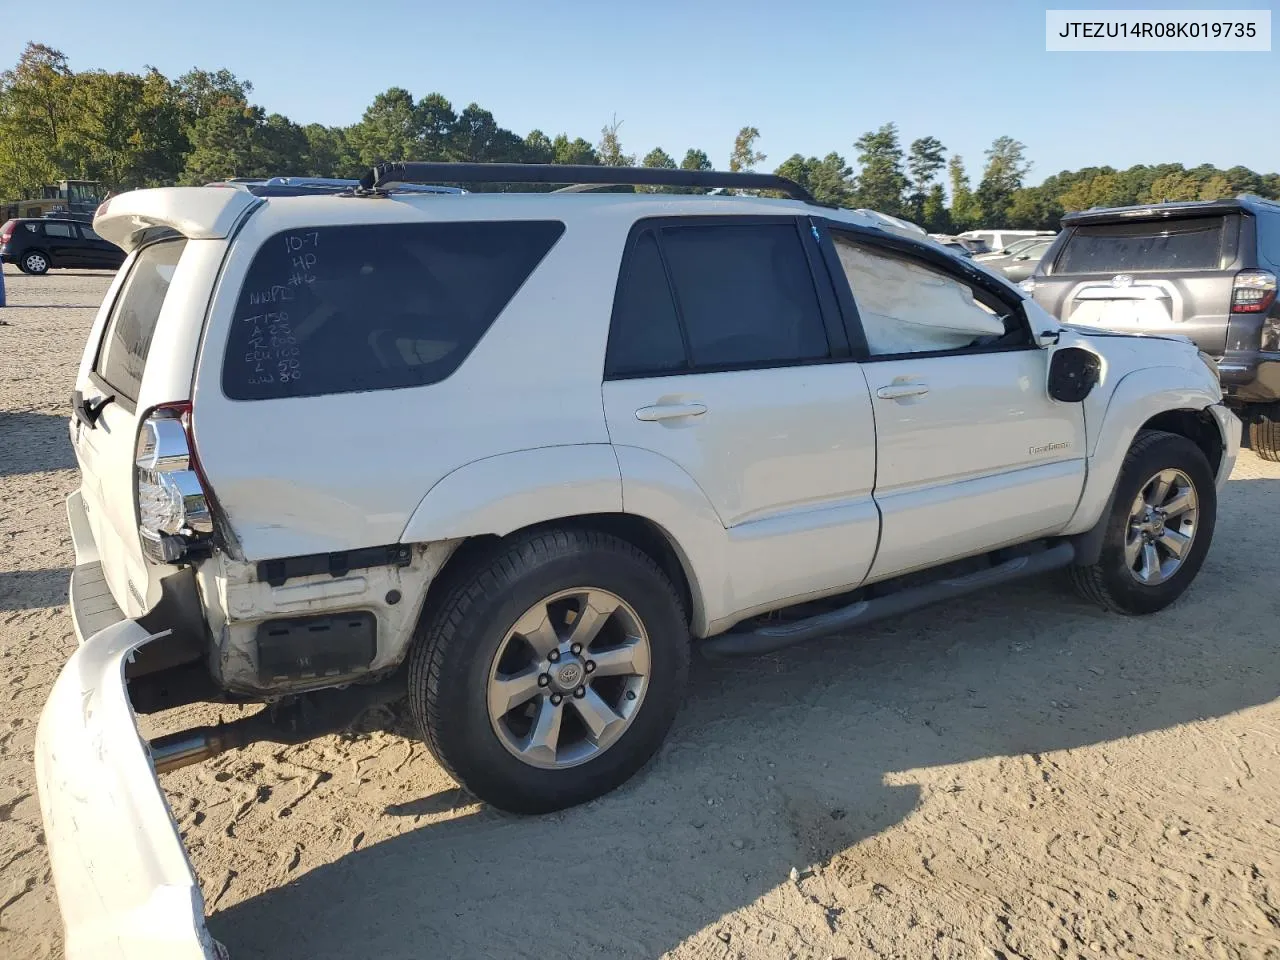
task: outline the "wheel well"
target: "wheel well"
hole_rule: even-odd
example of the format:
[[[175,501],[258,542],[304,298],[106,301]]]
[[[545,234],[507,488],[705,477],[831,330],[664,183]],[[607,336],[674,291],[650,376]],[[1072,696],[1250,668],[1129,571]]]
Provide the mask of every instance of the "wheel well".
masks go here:
[[[434,597],[446,592],[451,584],[484,561],[511,539],[529,532],[568,528],[596,530],[629,542],[653,559],[667,576],[680,594],[688,621],[693,622],[695,601],[689,576],[679,555],[666,532],[650,520],[635,515],[609,513],[574,516],[543,522],[518,529],[504,536],[489,534],[469,537],[450,555],[437,575],[428,586],[424,608]]]
[[[1141,430],[1158,430],[1181,435],[1195,443],[1205,455],[1215,476],[1221,463],[1224,450],[1223,441],[1216,422],[1212,415],[1207,412],[1187,409],[1165,411],[1153,417],[1144,423]]]

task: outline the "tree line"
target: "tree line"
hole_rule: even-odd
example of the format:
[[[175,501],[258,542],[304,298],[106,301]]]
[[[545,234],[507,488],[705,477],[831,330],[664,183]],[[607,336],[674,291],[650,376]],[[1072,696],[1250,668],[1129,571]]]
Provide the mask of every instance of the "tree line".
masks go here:
[[[253,85],[227,70],[194,69],[172,80],[152,66],[140,73],[73,70],[64,54],[43,44],[29,43],[15,66],[0,75],[0,200],[34,195],[41,186],[63,178],[101,181],[108,190],[279,175],[358,177],[377,161],[428,160],[634,166],[638,156],[623,151],[620,120],[606,122],[595,142],[563,132],[552,136],[536,129],[522,136],[498,125],[492,113],[473,102],[458,112],[444,95],[432,92],[418,99],[398,86],[377,94],[359,121],[348,126],[302,125],[250,102]],[[792,154],[774,170],[804,185],[823,203],[872,209],[914,221],[932,232],[949,233],[977,227],[1056,228],[1063,213],[1098,206],[1225,197],[1244,192],[1280,199],[1280,173],[1259,174],[1239,165],[1223,171],[1208,164],[1188,169],[1179,164],[1137,165],[1124,170],[1098,166],[1055,174],[1036,186],[1024,185],[1030,168],[1024,143],[1000,135],[985,152],[977,185],[973,186],[962,155],[950,154],[938,139],[929,135],[904,144],[895,123],[887,123],[852,142],[857,170],[837,151],[820,158]],[[759,129],[743,125],[726,157],[729,171],[756,170],[769,159],[758,150]],[[656,146],[638,159],[643,167],[710,171],[713,161],[702,147],[688,147],[680,160]]]

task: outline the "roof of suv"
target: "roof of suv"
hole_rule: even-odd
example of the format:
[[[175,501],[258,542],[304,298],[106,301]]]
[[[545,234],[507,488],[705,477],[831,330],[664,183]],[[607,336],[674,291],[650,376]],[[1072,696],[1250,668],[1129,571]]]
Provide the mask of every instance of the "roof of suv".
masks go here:
[[[673,170],[509,164],[463,164],[409,163],[381,165],[354,190],[345,183],[224,183],[202,187],[165,187],[132,191],[112,198],[100,205],[93,225],[99,234],[128,251],[139,245],[157,229],[176,230],[189,238],[226,237],[250,210],[261,205],[320,223],[371,222],[406,219],[485,219],[494,217],[581,216],[588,210],[625,209],[638,217],[680,214],[793,215],[807,213],[923,241],[926,231],[912,223],[869,210],[848,210],[820,205],[798,184],[772,175]],[[598,188],[627,184],[742,188],[790,193],[795,199],[713,194],[641,193],[602,193],[573,188],[543,192],[495,193],[438,192],[441,182],[584,183]],[[429,178],[430,186],[425,192],[420,184]]]
[[[1242,211],[1256,214],[1260,212],[1280,213],[1280,203],[1249,194],[1243,194],[1233,198],[1199,201],[1184,201],[1105,208],[1097,208],[1065,214],[1062,218],[1063,225],[1116,222],[1132,219],[1147,219],[1168,218],[1189,215],[1228,213]]]

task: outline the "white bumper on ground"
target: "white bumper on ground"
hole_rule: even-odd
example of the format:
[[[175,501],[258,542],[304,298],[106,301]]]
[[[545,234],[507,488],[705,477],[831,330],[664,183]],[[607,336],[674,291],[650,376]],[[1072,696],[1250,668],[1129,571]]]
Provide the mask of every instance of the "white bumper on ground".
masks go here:
[[[71,960],[225,960],[225,951],[205,929],[203,898],[170,811],[159,786],[147,748],[137,730],[124,679],[124,666],[131,653],[155,637],[134,620],[123,619],[102,582],[95,548],[78,493],[68,498],[68,513],[79,566],[72,579],[72,612],[79,646],[57,678],[40,718],[35,749],[36,774],[47,846],[65,929],[65,955]]]
[[[36,741],[36,771],[47,845],[65,928],[65,952],[68,960],[119,958],[126,960],[215,960],[226,955],[205,929],[203,898],[135,721],[125,688],[124,663],[130,652],[153,638],[135,621],[125,619],[89,637],[70,659],[57,680],[41,716]]]

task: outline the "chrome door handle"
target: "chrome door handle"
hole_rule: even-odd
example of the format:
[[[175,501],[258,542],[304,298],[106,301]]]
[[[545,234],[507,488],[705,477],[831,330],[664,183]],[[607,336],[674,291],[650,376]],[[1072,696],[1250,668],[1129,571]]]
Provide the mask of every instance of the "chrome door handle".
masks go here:
[[[877,398],[895,400],[921,396],[929,393],[929,385],[922,383],[896,383],[880,387],[876,392]]]
[[[671,404],[659,404],[642,407],[636,410],[636,416],[638,420],[651,422],[668,420],[680,418],[701,416],[707,411],[707,407],[701,403],[673,403]]]

